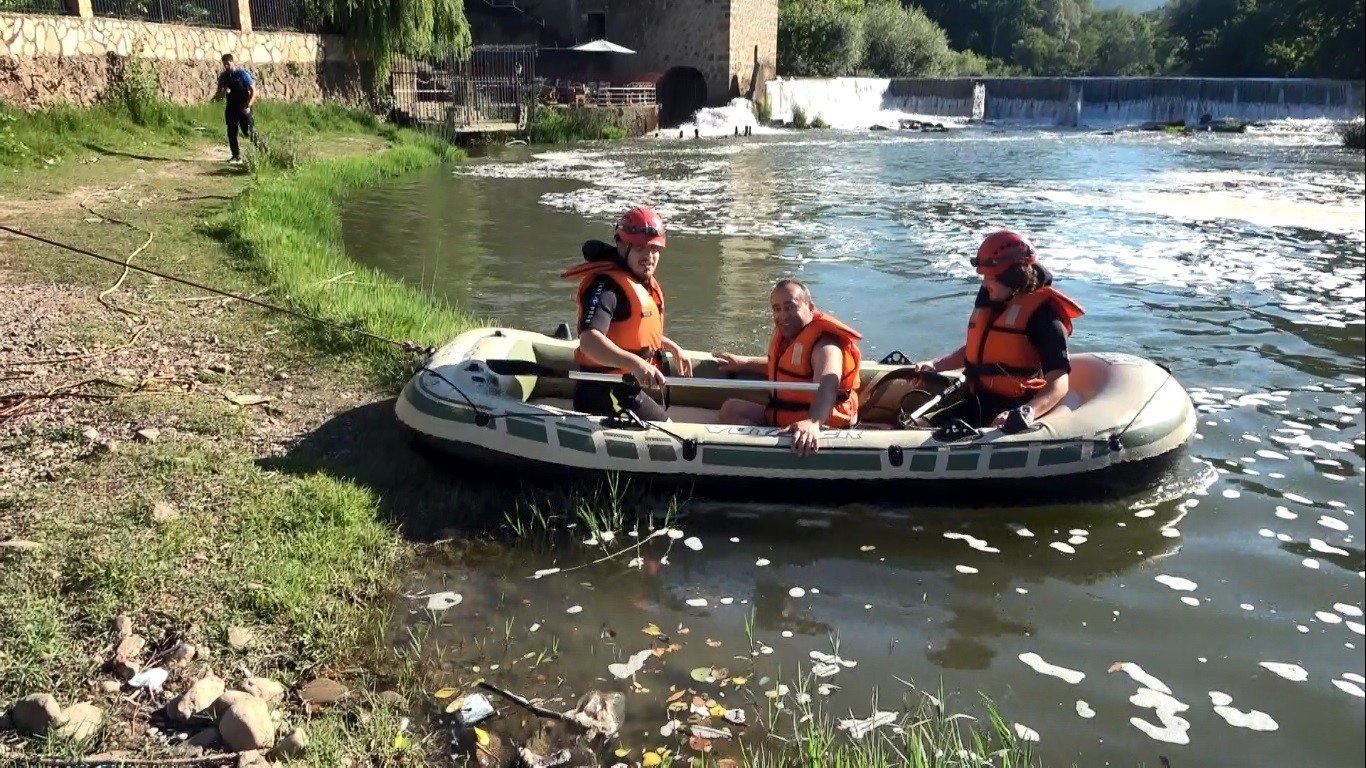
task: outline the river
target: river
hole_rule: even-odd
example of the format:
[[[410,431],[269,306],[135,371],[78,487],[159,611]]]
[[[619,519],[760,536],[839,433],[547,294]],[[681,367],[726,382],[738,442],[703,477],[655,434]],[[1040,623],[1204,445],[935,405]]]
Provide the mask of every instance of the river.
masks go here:
[[[558,277],[588,238],[609,239],[615,214],[639,200],[653,203],[666,219],[670,238],[659,272],[669,300],[669,333],[687,347],[762,351],[772,327],[766,299],[771,281],[790,274],[808,282],[819,305],[863,331],[865,358],[899,350],[918,360],[960,344],[975,282],[968,260],[982,234],[1001,224],[1030,232],[1062,288],[1084,305],[1073,348],[1139,354],[1168,364],[1200,407],[1200,428],[1188,457],[1156,491],[1085,508],[957,510],[904,508],[787,509],[714,505],[677,521],[689,539],[656,538],[644,571],[618,559],[530,579],[536,570],[586,563],[630,539],[567,551],[513,551],[490,556],[483,593],[467,580],[461,612],[513,618],[503,656],[516,660],[554,633],[561,656],[552,673],[572,692],[616,683],[606,666],[650,645],[641,628],[653,622],[684,647],[648,663],[652,692],[632,694],[627,742],[638,749],[658,743],[668,685],[697,687],[688,672],[702,664],[749,668],[757,718],[770,691],[831,652],[847,662],[811,693],[838,717],[869,717],[874,707],[894,710],[908,681],[931,691],[941,679],[958,707],[981,716],[977,691],[991,697],[1020,732],[1038,734],[1037,753],[1047,765],[1175,765],[1359,765],[1363,755],[1363,445],[1366,210],[1362,154],[1344,150],[1322,123],[1283,123],[1240,135],[1188,136],[972,126],[940,134],[838,131],[768,132],[745,138],[651,139],[554,149],[511,147],[465,165],[403,179],[357,196],[347,209],[343,232],[352,257],[450,298],[493,322],[547,331],[573,319],[572,286]],[[437,557],[416,570],[411,590],[441,588],[462,565]]]

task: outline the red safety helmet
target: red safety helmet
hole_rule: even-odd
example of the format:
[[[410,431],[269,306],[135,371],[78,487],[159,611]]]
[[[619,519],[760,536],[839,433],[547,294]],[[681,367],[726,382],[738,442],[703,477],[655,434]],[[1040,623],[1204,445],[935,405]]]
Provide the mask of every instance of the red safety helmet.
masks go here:
[[[662,248],[666,245],[664,222],[657,212],[647,205],[639,205],[625,212],[617,222],[614,233],[617,239],[633,245],[647,245]]]
[[[994,277],[998,276],[1015,264],[1034,264],[1037,259],[1037,252],[1033,246],[1022,234],[1009,230],[1001,230],[988,235],[980,244],[976,256],[970,259],[978,274]]]

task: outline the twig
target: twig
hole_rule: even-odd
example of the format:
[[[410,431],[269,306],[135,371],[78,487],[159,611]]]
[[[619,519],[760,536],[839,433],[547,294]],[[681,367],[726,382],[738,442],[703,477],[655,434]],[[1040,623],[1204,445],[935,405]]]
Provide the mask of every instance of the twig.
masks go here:
[[[151,303],[193,303],[217,300],[222,302],[225,306],[230,302],[237,299],[234,297],[226,297],[214,295],[207,296],[185,297],[154,299],[147,300]],[[269,292],[270,289],[262,289],[246,298],[253,299]]]
[[[534,704],[523,697],[500,688],[486,681],[481,680],[478,684],[479,687],[497,694],[511,701],[537,716],[549,719],[554,719],[573,724],[577,722],[569,714],[553,710]]]

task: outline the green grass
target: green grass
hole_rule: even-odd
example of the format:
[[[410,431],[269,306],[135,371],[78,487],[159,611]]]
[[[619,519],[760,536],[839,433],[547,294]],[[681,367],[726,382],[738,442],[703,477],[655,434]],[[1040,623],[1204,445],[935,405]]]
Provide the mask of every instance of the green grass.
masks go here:
[[[344,157],[309,164],[295,172],[283,172],[264,166],[255,183],[239,197],[232,210],[212,223],[211,229],[258,280],[273,287],[274,299],[296,310],[391,339],[434,345],[471,326],[473,318],[450,305],[372,269],[359,268],[344,253],[338,204],[350,193],[383,180],[461,158],[460,151],[421,134],[405,131],[394,133],[394,146],[380,154]],[[365,356],[388,381],[406,375],[402,349],[314,324],[299,330],[327,352],[355,352]],[[358,274],[352,281],[331,281],[336,275],[355,270]]]
[[[395,533],[375,518],[376,498],[359,487],[321,475],[293,476],[265,472],[240,452],[193,443],[130,446],[87,465],[70,482],[82,492],[48,494],[40,499],[34,526],[25,536],[42,544],[41,549],[0,556],[0,588],[6,596],[0,628],[7,641],[0,648],[0,702],[38,691],[54,691],[60,696],[82,689],[113,645],[110,622],[117,614],[127,614],[153,644],[168,630],[208,643],[214,650],[213,666],[227,670],[239,659],[249,660],[257,674],[273,674],[288,682],[301,670],[338,661],[366,638],[378,619],[370,607],[389,582],[402,549]],[[223,642],[229,626],[254,627],[258,637],[256,648],[237,653]],[[172,504],[180,514],[167,522],[153,522],[150,511],[158,501]]]

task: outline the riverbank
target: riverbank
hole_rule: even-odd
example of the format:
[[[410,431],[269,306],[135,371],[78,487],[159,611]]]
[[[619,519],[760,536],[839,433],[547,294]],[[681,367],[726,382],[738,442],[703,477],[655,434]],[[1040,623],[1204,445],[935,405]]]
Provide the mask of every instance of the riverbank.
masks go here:
[[[453,619],[472,642],[458,653],[469,676],[428,669],[420,632],[406,648],[389,622],[409,566],[439,539],[461,538],[446,549],[478,548],[468,533],[526,512],[501,491],[486,497],[415,460],[392,427],[391,395],[414,361],[392,345],[319,326],[29,240],[0,236],[0,398],[0,595],[0,683],[0,713],[23,701],[0,730],[0,757],[112,754],[170,758],[275,744],[272,756],[298,752],[315,765],[416,763],[450,754],[447,734],[425,726],[448,703],[438,688],[471,689],[490,640],[507,632],[496,614]],[[437,343],[473,321],[462,313],[346,260],[338,238],[337,199],[362,185],[460,157],[448,148],[344,110],[263,103],[256,113],[268,151],[252,154],[246,167],[226,165],[215,110],[166,110],[149,125],[118,113],[64,111],[35,115],[4,113],[5,137],[0,151],[0,222],[101,254],[420,346]],[[833,716],[798,723],[855,765],[877,766],[890,742],[836,743]],[[758,765],[773,763],[783,747],[759,741]],[[957,721],[943,720],[933,733],[944,739]],[[457,502],[465,529],[448,529]]]

